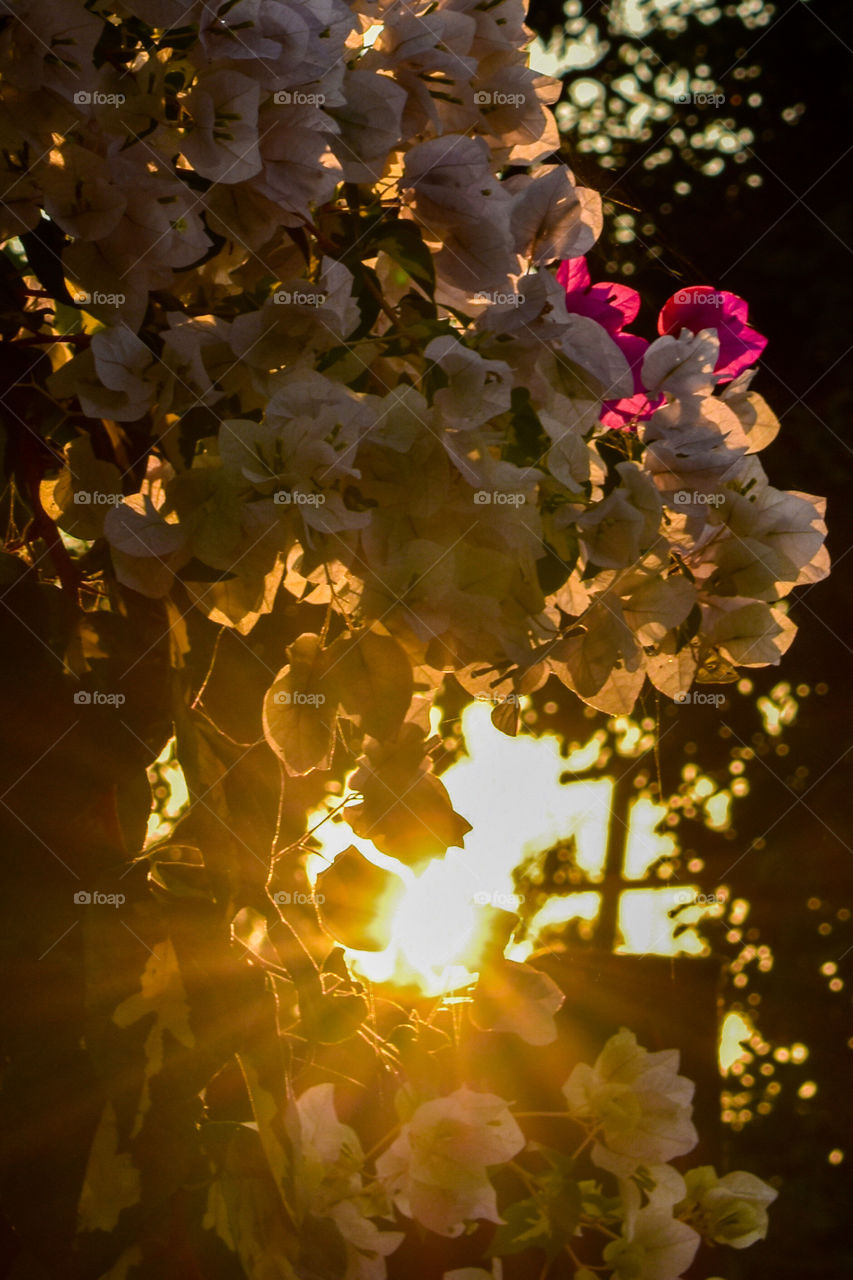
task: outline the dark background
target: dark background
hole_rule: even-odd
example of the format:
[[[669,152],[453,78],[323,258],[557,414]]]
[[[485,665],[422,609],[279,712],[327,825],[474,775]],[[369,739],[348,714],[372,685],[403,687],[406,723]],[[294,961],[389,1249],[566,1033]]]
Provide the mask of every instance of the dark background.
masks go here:
[[[600,158],[581,144],[596,131],[581,119],[566,132],[564,157],[581,181],[600,190],[612,212],[604,236],[589,259],[594,280],[623,278],[644,296],[637,332],[652,336],[658,307],[682,285],[704,284],[729,290],[749,300],[751,323],[770,340],[752,388],[763,393],[782,421],[782,432],[762,457],[773,485],[827,496],[832,576],[825,582],[796,592],[791,614],[801,629],[781,667],[755,672],[756,693],[784,680],[811,687],[787,736],[788,754],[762,753],[753,766],[751,794],[738,805],[736,829],[724,851],[707,850],[709,871],[739,861],[727,881],[751,905],[746,938],[772,947],[773,969],[751,974],[748,988],[725,991],[726,1008],[751,991],[757,1027],[770,1045],[806,1044],[810,1056],[799,1068],[780,1066],[774,1078],[783,1086],[769,1115],[756,1115],[737,1131],[723,1127],[722,1164],[781,1178],[768,1241],[743,1252],[701,1256],[694,1274],[722,1273],[729,1280],[818,1276],[833,1280],[853,1275],[853,1234],[849,1229],[853,1160],[851,983],[853,979],[853,833],[849,816],[853,787],[850,681],[853,613],[849,601],[853,537],[853,402],[850,307],[853,224],[849,125],[853,95],[853,32],[847,0],[759,5],[747,21],[745,5],[679,7],[680,23],[649,17],[651,29],[639,38],[613,33],[611,5],[568,6],[572,41],[591,23],[611,47],[597,65],[567,74],[564,101],[576,76],[598,79],[605,88],[608,120],[619,134],[619,95],[609,88],[637,52],[653,70],[705,67],[726,99],[724,106],[680,104],[644,138],[616,137]],[[716,115],[750,130],[754,139],[714,177],[700,172],[710,153],[691,148],[698,131]],[[711,711],[662,738],[661,763],[665,783],[678,777],[687,736],[699,740],[699,758],[719,755],[721,733]],[[560,4],[533,0],[528,22],[547,44],[565,22]],[[748,743],[756,727],[752,699],[733,697],[724,711],[730,733]],[[635,239],[619,235],[618,215],[632,210]],[[643,161],[668,144],[670,160],[648,169]],[[805,1081],[818,1086],[812,1098],[798,1096]],[[840,1164],[827,1161],[831,1149],[845,1153]],[[837,964],[836,975],[821,974],[825,964]],[[687,11],[704,8],[707,24]],[[845,984],[831,991],[830,975]]]

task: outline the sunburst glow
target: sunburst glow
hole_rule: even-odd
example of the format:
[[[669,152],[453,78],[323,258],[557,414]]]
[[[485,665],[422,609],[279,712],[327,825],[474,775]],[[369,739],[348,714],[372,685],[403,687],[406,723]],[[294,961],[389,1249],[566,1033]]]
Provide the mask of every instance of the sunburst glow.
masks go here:
[[[475,702],[464,711],[461,725],[467,753],[441,775],[455,808],[473,824],[463,850],[452,849],[419,876],[378,852],[369,840],[359,838],[342,818],[323,823],[317,831],[319,850],[308,858],[307,873],[312,882],[344,849],[353,845],[370,861],[402,875],[408,888],[395,905],[389,946],[380,952],[347,952],[358,973],[373,981],[418,986],[428,995],[440,995],[473,981],[485,926],[482,905],[513,911],[519,902],[516,872],[534,870],[551,848],[573,841],[574,863],[592,886],[602,879],[611,831],[614,782],[610,777],[583,777],[599,760],[607,735],[600,730],[567,756],[561,754],[561,738],[551,734],[507,738],[492,726],[487,706]],[[694,926],[709,908],[683,905],[693,900],[694,886],[683,885],[626,890],[620,898],[618,951],[629,954],[699,954],[704,946]],[[623,876],[629,881],[643,881],[655,863],[678,852],[674,836],[657,831],[668,810],[640,793],[630,804],[625,831]],[[507,949],[508,958],[521,961],[555,938],[571,919],[594,924],[601,908],[601,893],[593,888],[549,897]],[[640,744],[640,727],[621,719],[613,724],[621,753],[630,755]],[[687,926],[675,936],[676,925]]]

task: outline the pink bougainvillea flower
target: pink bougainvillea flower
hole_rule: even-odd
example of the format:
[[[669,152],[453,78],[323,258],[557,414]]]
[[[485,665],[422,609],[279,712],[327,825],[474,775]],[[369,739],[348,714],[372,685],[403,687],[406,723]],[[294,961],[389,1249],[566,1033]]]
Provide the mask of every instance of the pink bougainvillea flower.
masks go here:
[[[679,290],[663,305],[658,320],[659,334],[678,337],[684,328],[695,334],[703,330],[711,329],[716,331],[720,345],[715,371],[718,382],[730,381],[757,361],[767,344],[767,339],[747,324],[748,305],[745,300],[727,291],[713,290],[710,286],[698,285]]]
[[[567,309],[573,313],[588,316],[602,325],[611,336],[616,337],[624,327],[635,319],[639,311],[640,297],[636,291],[627,286],[609,282],[592,285],[586,260],[583,256],[562,261],[555,276],[565,289]]]
[[[622,332],[636,317],[640,306],[640,295],[630,287],[612,282],[592,284],[585,257],[564,260],[557,269],[556,277],[566,290],[566,307],[569,312],[591,318],[601,325],[620,349],[630,365],[634,380],[633,396],[603,401],[601,422],[610,429],[627,429],[633,422],[649,418],[662,401],[663,396],[648,397],[641,382],[640,371],[648,342],[639,336]]]

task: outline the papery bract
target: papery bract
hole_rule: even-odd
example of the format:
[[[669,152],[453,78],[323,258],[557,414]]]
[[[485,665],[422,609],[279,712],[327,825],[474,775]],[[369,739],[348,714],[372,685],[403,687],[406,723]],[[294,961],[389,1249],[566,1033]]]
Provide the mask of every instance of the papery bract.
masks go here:
[[[747,324],[748,305],[745,300],[725,290],[714,290],[710,286],[698,285],[681,289],[664,304],[658,319],[658,333],[678,337],[685,328],[695,335],[706,330],[715,330],[720,345],[714,372],[718,382],[729,381],[756,362],[766,346],[767,339]]]
[[[561,263],[556,273],[557,279],[565,288],[567,311],[595,319],[614,340],[629,362],[634,380],[634,395],[605,401],[601,416],[602,423],[609,428],[618,429],[650,417],[662,400],[661,396],[650,397],[646,394],[641,378],[642,361],[649,344],[639,336],[623,332],[624,328],[636,319],[640,305],[640,295],[628,286],[615,283],[592,284],[585,257],[569,258]]]
[[[509,1112],[505,1101],[494,1095],[477,1092],[463,1086],[452,1094],[420,1105],[389,1149],[376,1162],[377,1173],[401,1211],[442,1236],[460,1235],[465,1221],[481,1218],[500,1223],[495,1191],[487,1175],[487,1168],[511,1160],[525,1144],[524,1136]]]
[[[629,1175],[641,1164],[665,1162],[692,1149],[699,1139],[691,1120],[694,1087],[691,1081],[677,1073],[679,1056],[676,1050],[651,1053],[638,1045],[634,1033],[623,1029],[607,1042],[593,1066],[581,1063],[575,1067],[563,1088],[570,1114],[590,1124],[598,1136],[593,1149],[593,1159],[599,1166],[624,1177]]]

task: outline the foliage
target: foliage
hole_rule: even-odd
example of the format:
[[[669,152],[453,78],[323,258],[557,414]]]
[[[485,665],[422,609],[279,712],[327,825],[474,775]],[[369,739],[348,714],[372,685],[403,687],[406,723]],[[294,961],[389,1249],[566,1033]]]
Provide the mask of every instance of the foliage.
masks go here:
[[[16,1202],[9,1213],[29,1253],[64,1273],[96,1277],[198,1273],[378,1279],[412,1222],[453,1239],[478,1219],[500,1224],[490,1247],[496,1258],[532,1248],[573,1259],[578,1229],[607,1238],[602,1265],[618,1276],[675,1277],[706,1238],[758,1239],[767,1191],[709,1176],[688,1187],[667,1162],[693,1146],[689,1086],[669,1053],[649,1055],[622,1031],[592,1067],[575,1066],[566,1084],[568,1110],[595,1165],[619,1180],[612,1195],[560,1153],[533,1149],[483,1068],[466,1084],[446,1013],[427,1021],[385,997],[380,1007],[346,969],[332,912],[305,890],[299,854],[307,815],[327,784],[352,769],[347,820],[381,852],[416,867],[463,842],[467,827],[437,776],[429,713],[445,673],[494,701],[497,728],[515,733],[517,699],[553,676],[587,704],[612,713],[630,712],[645,681],[676,699],[694,683],[777,662],[794,637],[784,597],[827,573],[820,499],[772,488],[756,456],[779,426],[749,379],[765,341],[749,327],[744,300],[701,286],[674,295],[653,342],[627,332],[639,300],[620,286],[592,283],[580,264],[601,230],[600,200],[551,157],[557,84],[527,68],[522,4],[283,4],[242,0],[219,9],[148,0],[133,7],[60,0],[12,6],[1,31],[8,542],[4,570],[15,645],[40,634],[39,705],[59,706],[72,742],[102,741],[87,796],[88,833],[62,837],[34,803],[24,824],[85,886],[55,900],[51,923],[81,922],[69,1056],[83,1049],[89,1104],[75,1123],[77,1232],[65,1218],[42,1240]],[[142,847],[150,801],[144,771],[173,733],[192,802],[167,843]],[[520,980],[498,956],[482,982],[523,987],[538,1016],[480,1034],[546,1042],[559,995],[529,966]],[[374,1084],[382,1106],[361,1117],[380,1156],[371,1164],[354,1129],[337,1118],[331,1078]],[[499,1198],[489,1170],[523,1153]],[[387,1140],[390,1092],[396,1093],[400,1130]]]

